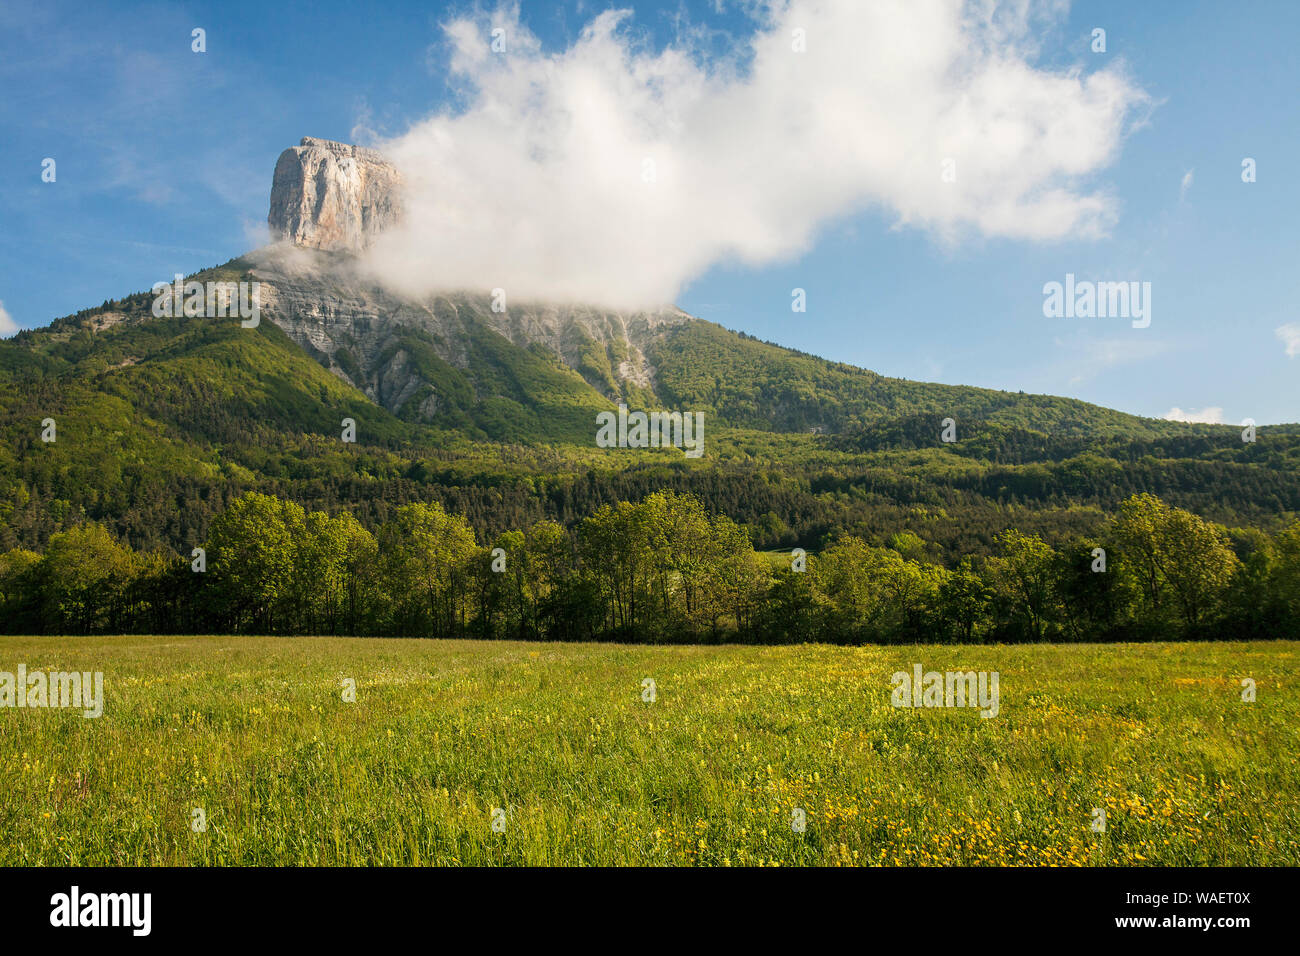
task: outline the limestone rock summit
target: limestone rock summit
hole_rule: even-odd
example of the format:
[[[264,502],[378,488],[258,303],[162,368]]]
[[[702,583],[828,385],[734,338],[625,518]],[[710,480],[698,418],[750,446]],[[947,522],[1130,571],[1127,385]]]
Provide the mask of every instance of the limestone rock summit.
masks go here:
[[[400,191],[402,175],[380,153],[368,148],[304,136],[299,146],[284,150],[277,162],[273,179],[268,220],[273,237],[290,241],[296,245],[326,251],[359,252],[368,247],[375,235],[399,220],[401,213]]]

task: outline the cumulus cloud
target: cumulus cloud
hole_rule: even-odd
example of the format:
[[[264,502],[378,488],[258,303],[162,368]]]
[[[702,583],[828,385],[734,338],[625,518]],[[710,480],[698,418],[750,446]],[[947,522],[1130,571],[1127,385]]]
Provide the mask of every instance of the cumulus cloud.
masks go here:
[[[0,301],[0,338],[6,338],[15,334],[20,330],[18,325],[4,307],[3,301]]]
[[[1094,71],[1036,67],[1041,7],[988,0],[771,0],[755,6],[754,31],[732,53],[709,58],[686,41],[656,51],[644,47],[629,11],[608,11],[592,19],[569,49],[548,52],[519,22],[517,8],[455,19],[442,26],[463,108],[430,116],[380,146],[402,170],[407,183],[407,222],[375,243],[368,262],[380,280],[411,295],[447,288],[505,288],[508,295],[633,306],[669,303],[687,282],[718,262],[758,265],[793,258],[810,247],[820,226],[868,208],[883,210],[897,225],[924,229],[948,243],[972,233],[1034,241],[1104,235],[1118,215],[1115,198],[1089,179],[1115,159],[1123,137],[1151,101],[1115,63]],[[495,30],[506,50],[491,49]]]
[[[1293,357],[1300,356],[1300,322],[1281,325],[1275,330],[1275,334],[1283,342],[1287,357]]]
[[[1205,407],[1199,411],[1191,410],[1185,411],[1178,407],[1174,407],[1162,417],[1166,420],[1191,423],[1224,424],[1223,407]]]

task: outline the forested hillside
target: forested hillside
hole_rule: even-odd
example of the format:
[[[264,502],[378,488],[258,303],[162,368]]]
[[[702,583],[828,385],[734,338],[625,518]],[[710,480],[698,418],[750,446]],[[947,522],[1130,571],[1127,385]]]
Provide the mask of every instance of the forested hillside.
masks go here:
[[[1129,438],[1177,434],[1168,422],[1129,415],[1071,399],[920,382],[892,378],[773,345],[701,320],[666,335],[652,350],[662,397],[674,404],[709,411],[730,425],[761,429],[834,433],[890,422],[920,419],[934,423],[946,417],[1001,426],[1035,429],[1060,439],[1082,435],[1092,439],[1119,434]],[[925,443],[933,443],[938,427],[926,431]]]
[[[418,327],[402,343],[404,368],[424,364],[437,402],[411,398],[389,409],[353,385],[338,356],[310,355],[273,321],[243,329],[235,319],[154,318],[150,293],[139,293],[0,342],[0,550],[44,551],[52,536],[94,521],[130,549],[184,556],[209,536],[214,518],[245,492],[256,491],[335,516],[347,510],[368,533],[377,533],[410,503],[439,504],[485,541],[553,519],[570,534],[598,509],[663,491],[692,495],[708,513],[737,522],[755,548],[821,550],[847,534],[880,548],[902,532],[917,536],[929,560],[947,569],[997,553],[997,536],[1011,527],[1054,544],[1098,533],[1123,501],[1148,492],[1219,525],[1239,558],[1248,557],[1256,533],[1278,534],[1300,513],[1300,428],[1260,427],[1255,443],[1243,442],[1240,429],[1143,419],[1072,400],[892,379],[767,344],[698,320],[675,321],[637,331],[654,376],[643,388],[613,375],[622,339],[543,342],[514,341],[457,308],[470,350],[459,367],[422,348]],[[690,461],[677,449],[604,449],[594,446],[594,415],[621,400],[637,407],[703,411],[707,425],[704,457]],[[198,277],[236,280],[252,274],[239,260]],[[955,419],[955,442],[939,440],[944,418]],[[343,442],[344,418],[355,421],[356,443]],[[410,415],[411,401],[433,411],[424,421]],[[458,303],[448,299],[429,308],[440,316]],[[42,441],[47,418],[55,422],[55,441]]]

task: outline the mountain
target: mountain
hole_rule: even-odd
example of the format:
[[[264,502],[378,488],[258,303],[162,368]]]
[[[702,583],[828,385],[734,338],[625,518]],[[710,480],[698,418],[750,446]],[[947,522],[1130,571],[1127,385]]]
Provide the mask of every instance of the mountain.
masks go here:
[[[756,429],[823,433],[915,413],[978,419],[1076,434],[1172,435],[1169,425],[1068,400],[897,380],[751,340],[672,308],[623,314],[584,305],[497,301],[490,290],[453,293],[422,302],[396,297],[362,274],[352,254],[364,251],[381,230],[402,218],[402,178],[375,151],[308,137],[278,158],[267,219],[273,236],[287,243],[250,255],[242,279],[261,282],[263,312],[310,355],[373,400],[403,419],[464,428],[484,425],[493,437],[504,437],[498,419],[529,419],[529,433],[543,438],[567,434],[579,442],[591,431],[592,411],[608,406],[560,370],[571,369],[604,400],[705,411],[720,423]]]
[[[368,278],[357,255],[402,216],[401,177],[380,155],[357,147],[306,138],[276,163],[268,220],[276,243],[188,278],[202,284],[258,283],[259,319],[157,314],[160,296],[140,291],[0,343],[0,548],[40,548],[52,532],[87,518],[103,522],[134,546],[186,551],[226,501],[252,487],[332,510],[345,504],[373,524],[405,500],[439,500],[493,533],[548,515],[570,524],[599,505],[665,487],[693,491],[715,509],[746,523],[760,546],[815,545],[844,529],[876,537],[912,529],[950,555],[981,549],[1014,511],[1023,530],[1085,530],[1123,495],[1148,490],[1228,524],[1273,527],[1300,508],[1300,427],[1262,428],[1257,443],[1242,443],[1239,429],[1141,418],[1070,399],[900,380],[766,343],[691,316],[673,307],[629,313],[581,304],[503,301],[490,290],[459,290],[420,300],[395,295]],[[595,416],[622,402],[634,408],[704,412],[708,430],[705,457],[688,461],[678,450],[597,449]],[[958,442],[938,441],[943,418],[955,419]],[[356,443],[342,442],[343,419],[356,422]],[[42,441],[45,419],[55,420],[55,442]]]
[[[580,442],[592,432],[593,412],[621,401],[633,406],[702,410],[720,424],[786,432],[836,433],[852,426],[920,413],[1002,423],[1071,434],[1150,436],[1185,432],[1170,423],[1140,418],[1067,399],[903,381],[760,342],[670,308],[627,313],[580,305],[522,302],[494,312],[491,293],[452,292],[420,303],[398,298],[357,275],[353,258],[300,250],[290,259],[272,251],[249,256],[240,277],[261,283],[263,314],[326,368],[402,419],[450,427],[479,428],[494,438],[567,437]],[[510,429],[504,422],[528,422],[527,429]]]

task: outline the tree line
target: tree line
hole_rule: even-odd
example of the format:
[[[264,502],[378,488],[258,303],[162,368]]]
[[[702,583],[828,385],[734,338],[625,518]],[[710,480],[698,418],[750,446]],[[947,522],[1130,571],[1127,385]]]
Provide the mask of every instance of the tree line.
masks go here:
[[[133,551],[96,522],[83,523],[51,535],[44,555],[17,547],[0,555],[0,618],[7,633],[260,633],[662,642],[846,643],[1108,641],[1300,637],[1300,520],[1273,535],[1253,530],[1233,533],[1145,492],[1123,502],[1096,534],[1054,541],[1009,528],[996,536],[994,550],[944,565],[921,536],[904,530],[877,541],[842,533],[816,554],[755,551],[750,528],[709,510],[695,495],[659,490],[637,500],[605,504],[570,528],[548,519],[482,541],[468,520],[437,503],[407,502],[372,532],[347,510],[331,514],[254,491],[234,499],[212,520],[206,540],[186,558],[160,551]]]

